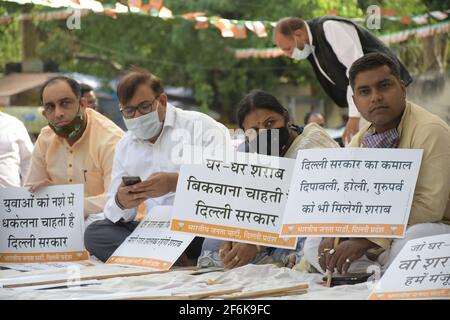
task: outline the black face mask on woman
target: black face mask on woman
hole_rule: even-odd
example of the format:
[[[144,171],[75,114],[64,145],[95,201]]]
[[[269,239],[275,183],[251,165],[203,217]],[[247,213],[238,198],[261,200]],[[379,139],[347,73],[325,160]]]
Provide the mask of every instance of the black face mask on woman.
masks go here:
[[[238,149],[238,151],[242,151],[250,153],[255,153],[267,155],[272,156],[280,156],[282,151],[286,145],[290,137],[290,133],[288,127],[282,127],[278,128],[270,129],[265,129],[259,130],[258,134],[255,138],[249,141],[246,137],[245,142]]]

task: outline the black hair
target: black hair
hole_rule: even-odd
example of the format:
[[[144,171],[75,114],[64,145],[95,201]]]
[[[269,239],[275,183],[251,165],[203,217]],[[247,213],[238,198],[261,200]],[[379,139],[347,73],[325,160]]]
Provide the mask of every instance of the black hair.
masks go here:
[[[284,36],[288,37],[293,35],[296,30],[300,29],[304,30],[305,28],[306,23],[303,19],[296,17],[286,17],[279,20],[276,25],[274,35],[274,37],[277,32],[279,32]]]
[[[400,74],[400,68],[398,64],[388,56],[382,53],[378,52],[372,52],[374,53],[369,53],[358,59],[353,63],[349,71],[349,80],[352,88],[354,88],[354,81],[358,73],[369,70],[377,68],[383,66],[388,66],[392,75],[394,75],[397,79],[401,81]]]
[[[138,87],[142,84],[148,84],[152,90],[156,97],[164,92],[164,90],[160,78],[154,75],[145,69],[134,67],[125,73],[125,74],[120,80],[117,86],[117,93],[119,101],[123,106],[132,99]]]
[[[287,123],[289,119],[289,113],[274,96],[268,93],[261,90],[253,90],[249,93],[239,102],[237,116],[238,123],[240,128],[243,129],[243,123],[247,114],[254,110],[259,109],[265,109],[273,111],[285,117]]]
[[[56,76],[46,81],[42,86],[39,93],[40,102],[42,105],[43,101],[43,93],[46,87],[53,83],[57,81],[63,81],[67,83],[70,87],[72,91],[75,95],[78,100],[81,98],[81,88],[79,83],[75,80],[71,78],[64,76]]]
[[[94,91],[94,90],[90,85],[83,83],[81,85],[80,83],[81,91],[81,96],[85,96],[83,95],[89,92]]]
[[[312,111],[307,113],[306,114],[304,118],[304,124],[307,125],[310,118],[314,115],[319,115],[323,117],[325,121],[325,117],[321,112],[317,111]]]

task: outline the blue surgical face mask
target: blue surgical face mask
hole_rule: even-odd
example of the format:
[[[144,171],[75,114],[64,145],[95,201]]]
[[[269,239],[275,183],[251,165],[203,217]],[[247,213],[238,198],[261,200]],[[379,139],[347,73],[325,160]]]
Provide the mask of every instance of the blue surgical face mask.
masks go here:
[[[300,50],[297,45],[297,42],[295,36],[294,37],[295,43],[295,47],[291,55],[291,58],[295,60],[303,60],[307,58],[312,52],[312,48],[310,44],[305,43],[303,50]]]
[[[158,135],[161,131],[164,123],[160,121],[157,110],[154,111],[136,118],[128,119],[124,118],[124,121],[127,128],[129,130],[140,140],[148,140]]]

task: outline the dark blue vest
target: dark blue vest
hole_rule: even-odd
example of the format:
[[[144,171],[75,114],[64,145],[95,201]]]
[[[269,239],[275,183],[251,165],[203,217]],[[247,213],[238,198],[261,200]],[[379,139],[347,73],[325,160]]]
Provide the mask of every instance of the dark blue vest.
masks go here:
[[[390,57],[399,64],[401,78],[408,86],[412,81],[411,76],[392,50],[388,47],[379,39],[366,29],[346,19],[338,17],[322,17],[306,21],[310,29],[312,35],[313,41],[312,45],[315,46],[315,54],[322,69],[335,84],[334,86],[321,72],[317,66],[312,54],[307,58],[311,64],[318,80],[325,91],[332,100],[340,107],[348,107],[347,98],[347,89],[349,82],[346,73],[346,68],[339,60],[326,39],[323,27],[324,22],[331,20],[347,23],[355,27],[359,37],[364,54],[374,52],[382,52]]]

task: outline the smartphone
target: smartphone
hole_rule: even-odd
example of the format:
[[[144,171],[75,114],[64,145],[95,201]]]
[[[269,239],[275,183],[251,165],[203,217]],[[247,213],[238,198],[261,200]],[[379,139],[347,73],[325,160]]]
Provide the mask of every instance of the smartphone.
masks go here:
[[[123,182],[126,186],[130,186],[141,182],[141,178],[138,176],[123,176],[122,178]]]
[[[367,281],[369,277],[373,275],[373,273],[357,273],[359,274],[341,275],[337,275],[333,276],[331,283],[331,286],[342,285],[353,284],[362,283]],[[322,278],[323,281],[327,281],[327,275]]]

